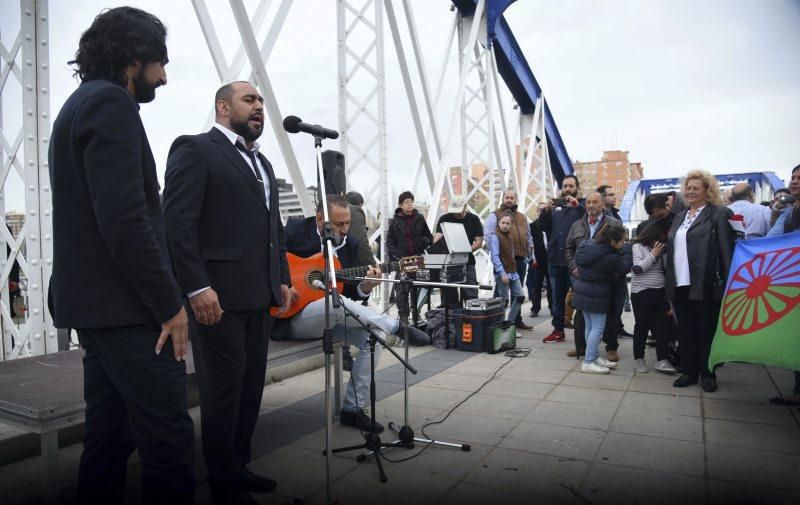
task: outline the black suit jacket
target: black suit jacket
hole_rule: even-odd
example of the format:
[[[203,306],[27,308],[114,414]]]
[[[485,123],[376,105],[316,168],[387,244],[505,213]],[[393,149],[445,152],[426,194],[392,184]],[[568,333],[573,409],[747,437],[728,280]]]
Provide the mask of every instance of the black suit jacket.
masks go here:
[[[281,304],[281,283],[290,285],[283,226],[279,216],[278,186],[270,164],[263,155],[259,156],[267,171],[270,183],[270,203],[268,211],[262,185],[256,181],[252,170],[241,154],[223,133],[214,127],[208,133],[178,137],[171,146],[165,175],[164,210],[167,232],[175,273],[184,296],[209,285],[217,292],[222,309],[232,311],[253,310]]]
[[[317,231],[316,218],[311,217],[302,220],[298,219],[287,223],[286,231],[287,252],[306,258],[321,251],[321,240]],[[345,245],[337,250],[336,254],[343,268],[350,268],[368,265],[372,263],[359,260],[359,241],[355,236],[348,234]],[[354,300],[359,300],[364,298],[359,295],[357,285],[360,281],[344,282],[344,295]]]
[[[91,80],[81,84],[65,103],[54,122],[49,149],[49,167],[53,201],[53,269],[49,287],[49,305],[56,326],[62,328],[85,328],[114,327],[168,321],[180,310],[180,293],[170,270],[155,164],[139,113],[139,106],[124,87],[105,80]]]

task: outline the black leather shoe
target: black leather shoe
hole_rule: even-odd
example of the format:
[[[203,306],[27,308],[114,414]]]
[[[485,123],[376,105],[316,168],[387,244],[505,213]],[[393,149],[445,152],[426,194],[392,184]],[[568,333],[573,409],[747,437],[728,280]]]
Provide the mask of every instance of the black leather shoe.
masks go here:
[[[340,423],[345,426],[355,427],[362,431],[368,432],[372,432],[372,426],[371,419],[364,410],[360,410],[357,412],[350,412],[342,410],[340,414]],[[384,427],[376,421],[375,426],[374,433],[381,433],[384,431]]]
[[[215,505],[258,505],[258,502],[249,495],[245,490],[238,488],[233,488],[228,486],[210,485],[210,487],[212,498],[212,503]]]
[[[408,330],[408,343],[412,346],[426,346],[432,344],[432,339],[427,333],[412,325],[407,325],[401,322],[396,333],[398,337],[405,338],[406,336],[406,327]]]
[[[277,485],[277,482],[267,477],[256,474],[245,468],[242,474],[242,483],[245,490],[251,492],[269,492],[275,489]]]
[[[698,379],[697,376],[691,376],[687,374],[682,374],[679,378],[674,381],[673,387],[681,388],[690,386],[698,383]]]
[[[539,316],[539,311],[530,310],[530,317],[534,318]]]
[[[634,336],[623,328],[625,327],[621,327],[618,332],[618,337],[625,338],[631,338]]]
[[[701,378],[700,383],[701,383],[701,387],[704,391],[709,393],[717,391],[717,382],[715,376],[709,376]]]
[[[517,329],[525,330],[529,330],[533,328],[533,327],[521,321],[515,324]]]

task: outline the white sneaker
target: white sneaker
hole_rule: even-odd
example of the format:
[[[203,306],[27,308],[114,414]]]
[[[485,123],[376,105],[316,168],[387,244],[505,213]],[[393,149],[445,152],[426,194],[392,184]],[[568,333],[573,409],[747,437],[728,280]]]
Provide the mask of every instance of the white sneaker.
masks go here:
[[[644,373],[648,373],[648,369],[646,363],[644,359],[635,359],[634,363],[633,368],[635,372]]]
[[[611,369],[616,369],[618,365],[618,363],[617,362],[613,362],[602,358],[603,357],[598,357],[594,362],[603,367]]]
[[[609,374],[610,372],[609,368],[599,365],[596,361],[594,362],[587,363],[584,361],[581,365],[580,370],[582,373],[597,374]]]
[[[670,374],[674,374],[678,371],[674,367],[669,360],[663,359],[665,360],[659,360],[654,367],[656,371],[663,373]]]

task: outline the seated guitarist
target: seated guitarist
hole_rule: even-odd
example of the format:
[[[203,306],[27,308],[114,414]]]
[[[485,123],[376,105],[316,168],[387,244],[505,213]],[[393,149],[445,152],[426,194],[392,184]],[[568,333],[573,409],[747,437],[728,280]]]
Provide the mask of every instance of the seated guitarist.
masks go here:
[[[344,310],[331,308],[334,335],[342,341],[358,346],[359,354],[354,361],[340,418],[341,424],[367,431],[371,429],[370,419],[365,410],[369,405],[370,362],[368,332],[350,317],[346,322]],[[371,281],[344,282],[344,290],[341,300],[343,305],[382,336],[389,334],[403,334],[404,328],[395,318],[379,313],[367,306],[363,306],[360,302],[368,298],[372,289],[381,283]],[[344,269],[363,266],[358,259],[358,240],[348,233],[350,214],[347,200],[338,195],[329,195],[327,199],[329,215],[333,229],[339,240],[335,248],[335,254]],[[278,319],[272,338],[316,339],[321,338],[325,323],[325,303],[324,298],[310,303],[290,319]],[[288,253],[305,258],[321,252],[321,232],[324,219],[321,204],[317,208],[316,216],[287,223],[285,230]],[[428,345],[431,341],[429,336],[417,328],[409,327],[409,342],[413,345]],[[366,277],[381,278],[381,269],[371,265],[367,267]],[[383,432],[383,426],[376,422],[376,432]],[[376,348],[376,363],[379,358],[380,344]],[[290,266],[290,276],[298,275]],[[295,290],[293,299],[298,298]]]

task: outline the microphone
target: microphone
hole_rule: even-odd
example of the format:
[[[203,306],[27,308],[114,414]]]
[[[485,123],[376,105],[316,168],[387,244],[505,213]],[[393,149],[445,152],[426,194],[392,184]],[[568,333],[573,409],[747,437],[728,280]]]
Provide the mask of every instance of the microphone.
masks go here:
[[[283,126],[286,131],[290,133],[297,133],[302,132],[310,134],[317,137],[332,139],[337,139],[339,135],[337,131],[325,128],[321,126],[305,123],[298,117],[289,115],[283,120]]]
[[[313,287],[319,290],[325,291],[326,290],[326,286],[325,285],[322,281],[314,279],[311,283]]]

